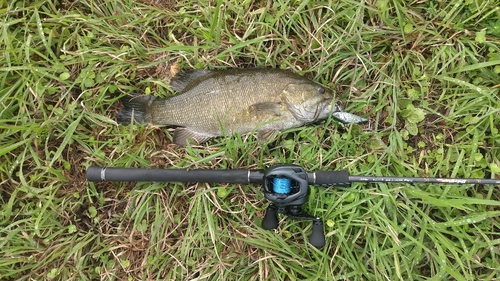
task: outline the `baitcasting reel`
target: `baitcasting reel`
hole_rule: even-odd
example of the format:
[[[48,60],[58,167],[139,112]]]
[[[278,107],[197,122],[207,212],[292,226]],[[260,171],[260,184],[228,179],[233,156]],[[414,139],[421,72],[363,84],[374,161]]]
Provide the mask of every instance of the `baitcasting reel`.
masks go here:
[[[264,195],[266,199],[272,202],[267,208],[262,224],[263,228],[269,230],[274,229],[278,227],[278,213],[283,214],[293,219],[302,220],[308,220],[312,221],[313,225],[312,233],[309,237],[309,243],[318,248],[325,246],[325,237],[321,218],[312,216],[302,210],[302,205],[308,202],[309,190],[308,174],[302,167],[295,165],[276,165],[267,169],[264,175]]]

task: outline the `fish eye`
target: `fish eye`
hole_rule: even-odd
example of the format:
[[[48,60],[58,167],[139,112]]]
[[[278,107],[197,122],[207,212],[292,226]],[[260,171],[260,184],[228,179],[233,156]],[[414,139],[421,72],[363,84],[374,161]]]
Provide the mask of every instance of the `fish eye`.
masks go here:
[[[325,89],[321,87],[319,88],[318,89],[318,93],[320,94],[324,94],[325,93]]]

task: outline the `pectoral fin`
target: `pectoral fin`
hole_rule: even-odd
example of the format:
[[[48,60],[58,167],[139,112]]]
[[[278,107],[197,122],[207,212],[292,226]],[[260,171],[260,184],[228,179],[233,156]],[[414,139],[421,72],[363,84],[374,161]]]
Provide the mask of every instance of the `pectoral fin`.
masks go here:
[[[281,114],[280,112],[281,106],[279,103],[267,102],[262,102],[260,103],[256,103],[249,106],[248,110],[250,114],[259,115],[264,114],[268,114],[278,116],[282,115]]]
[[[214,137],[214,136],[204,133],[197,132],[189,129],[187,128],[181,127],[175,129],[173,137],[173,142],[178,145],[183,147],[194,144],[201,144],[205,142]]]

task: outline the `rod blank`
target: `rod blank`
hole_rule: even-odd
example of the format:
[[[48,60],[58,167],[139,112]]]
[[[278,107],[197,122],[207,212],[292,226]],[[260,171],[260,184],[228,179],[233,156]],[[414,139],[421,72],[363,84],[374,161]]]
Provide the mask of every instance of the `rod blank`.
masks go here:
[[[372,176],[349,176],[349,182],[369,182],[392,183],[428,183],[451,184],[487,184],[500,185],[500,180],[490,179],[459,178],[432,178],[410,177],[394,177]]]

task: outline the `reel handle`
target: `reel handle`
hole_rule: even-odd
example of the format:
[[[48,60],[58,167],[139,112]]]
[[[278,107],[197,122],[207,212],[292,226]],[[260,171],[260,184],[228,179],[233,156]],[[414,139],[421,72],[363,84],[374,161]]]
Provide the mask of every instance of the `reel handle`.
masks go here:
[[[315,247],[320,248],[324,246],[326,242],[323,224],[320,218],[319,220],[317,220],[313,221],[312,232],[310,236],[309,237],[309,243]]]
[[[271,204],[272,205],[269,205],[264,216],[262,223],[262,228],[269,230],[276,229],[278,226],[278,220],[277,211],[275,207]]]

